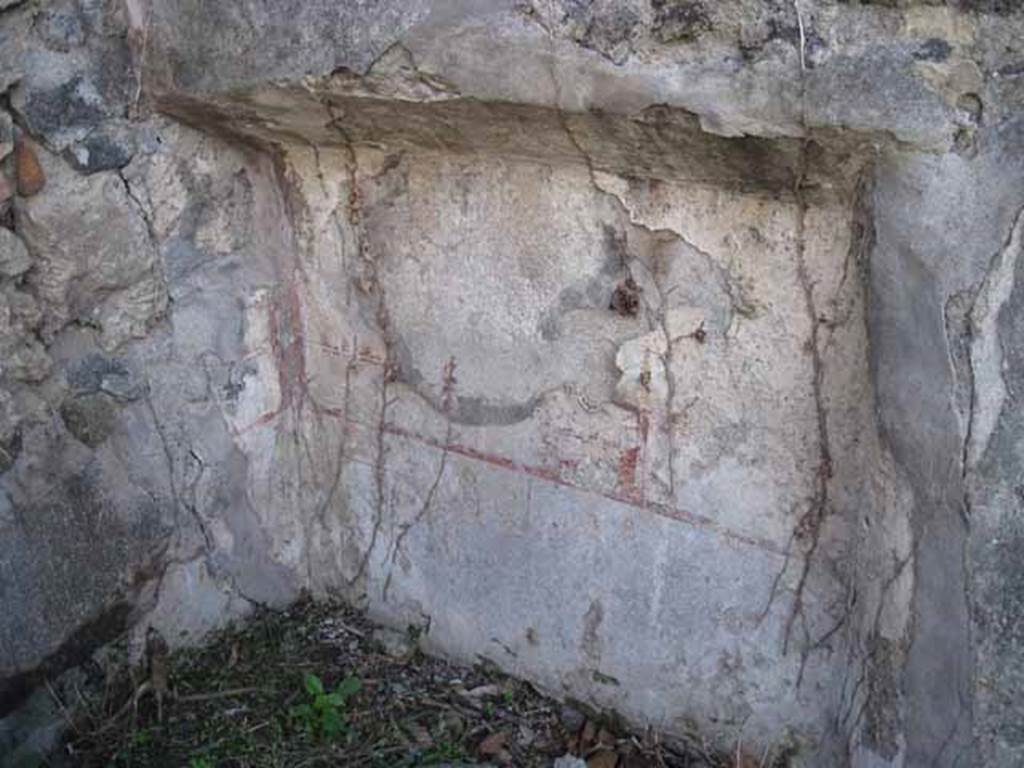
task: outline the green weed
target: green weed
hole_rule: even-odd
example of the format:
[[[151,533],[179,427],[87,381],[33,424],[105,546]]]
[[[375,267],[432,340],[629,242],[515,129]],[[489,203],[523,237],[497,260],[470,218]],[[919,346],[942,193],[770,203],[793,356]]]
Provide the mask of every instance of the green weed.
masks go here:
[[[361,690],[362,684],[358,677],[350,676],[342,680],[333,692],[328,692],[319,676],[307,672],[303,677],[303,687],[307,697],[303,703],[293,706],[289,711],[289,718],[292,724],[306,731],[311,735],[325,741],[332,741],[348,734],[349,727],[345,710],[349,699]]]

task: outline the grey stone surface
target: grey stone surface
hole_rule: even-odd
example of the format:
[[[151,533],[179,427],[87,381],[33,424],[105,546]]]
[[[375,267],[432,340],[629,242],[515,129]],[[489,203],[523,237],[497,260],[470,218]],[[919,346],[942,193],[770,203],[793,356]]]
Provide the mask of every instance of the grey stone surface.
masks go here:
[[[387,655],[397,658],[410,657],[416,646],[412,638],[406,633],[391,629],[379,628],[373,632],[373,638],[380,646]]]
[[[0,278],[15,278],[27,271],[32,264],[26,246],[18,236],[6,228],[0,228]]]
[[[1024,759],[1020,491],[1021,251],[1024,236],[1024,11],[1011,2],[564,1],[350,3],[27,0],[0,14],[0,112],[37,140],[47,185],[36,197],[16,199],[0,240],[0,715],[17,712],[40,680],[77,665],[116,636],[154,626],[175,643],[190,643],[258,604],[283,604],[303,590],[358,599],[399,632],[418,626],[425,649],[471,661],[483,656],[549,690],[680,737],[697,733],[719,748],[776,746],[804,766],[1016,766]]]
[[[125,14],[118,3],[80,2],[76,0],[56,0],[44,3],[26,3],[14,9],[4,21],[6,29],[19,31],[5,44],[17,81],[9,93],[10,103],[23,128],[55,150],[63,150],[73,141],[80,139],[105,120],[125,116],[137,88],[127,34]]]
[[[81,177],[59,158],[40,149],[48,184],[57,186],[64,194],[18,198],[15,210],[17,230],[33,257],[35,268],[28,279],[43,307],[42,335],[47,340],[71,321],[98,327],[105,346],[112,349],[130,338],[142,338],[166,307],[166,289],[157,264],[157,252],[148,229],[148,223],[122,177],[112,172]]]
[[[71,146],[66,153],[69,162],[79,171],[85,173],[93,173],[98,171],[122,169],[130,162],[136,151],[138,128],[130,123],[114,122],[112,121],[98,126],[82,139]]]
[[[14,129],[13,122],[9,114],[5,112],[0,112],[0,161],[5,158],[14,150]]]
[[[20,710],[0,720],[0,765],[4,768],[38,768],[48,756],[58,750],[63,731],[59,710],[48,691],[39,688]]]

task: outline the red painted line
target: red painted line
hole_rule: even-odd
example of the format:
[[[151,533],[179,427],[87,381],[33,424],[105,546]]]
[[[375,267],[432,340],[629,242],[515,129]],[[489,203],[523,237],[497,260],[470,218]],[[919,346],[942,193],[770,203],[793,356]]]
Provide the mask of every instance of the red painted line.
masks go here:
[[[636,484],[636,480],[637,468],[640,457],[641,450],[639,446],[625,450],[620,458],[618,468],[618,484],[628,495],[639,497],[639,490]]]
[[[781,556],[785,556],[784,548],[770,541],[740,533],[725,527],[708,517],[695,514],[669,505],[649,501],[645,502],[634,496],[581,486],[562,478],[557,469],[520,464],[506,457],[488,453],[456,443],[445,446],[442,441],[406,430],[395,425],[385,425],[385,433],[417,442],[439,450],[446,450],[451,453],[503,469],[543,480],[578,492],[596,495],[621,504],[645,511],[715,533],[725,538]],[[366,429],[376,429],[353,420],[351,424]]]
[[[620,460],[619,477],[621,484],[624,467],[632,480],[632,486],[626,485],[628,493],[612,492],[578,485],[562,477],[560,468],[572,463],[562,460],[559,467],[540,466],[520,464],[512,459],[455,443],[445,444],[441,441],[392,425],[384,425],[384,432],[509,471],[515,472],[579,492],[596,495],[630,507],[643,510],[717,534],[724,538],[785,557],[784,548],[770,541],[737,532],[720,524],[711,518],[657,502],[645,500],[641,491],[635,488],[635,474],[641,451],[639,447],[629,449]],[[260,416],[251,424],[241,429],[240,433],[268,424],[291,404],[291,383],[282,363],[289,363],[287,351],[282,349],[276,331],[276,306],[270,301],[271,343],[279,369],[279,384],[282,388],[282,402],[278,409]],[[641,439],[645,444],[649,431],[649,414],[639,410],[637,417]],[[318,406],[316,412],[343,419],[345,415],[342,409]],[[358,356],[367,362],[375,361],[372,351],[364,347]],[[304,349],[298,350],[300,371],[305,371]],[[377,429],[349,418],[349,424],[365,429]],[[301,330],[295,337],[291,347],[302,342]],[[305,381],[300,379],[300,385],[304,389]],[[293,313],[299,309],[293,305]]]
[[[237,430],[236,434],[241,435],[259,427],[265,426],[270,423],[283,412],[284,408],[280,407],[272,411],[260,415],[255,421]]]

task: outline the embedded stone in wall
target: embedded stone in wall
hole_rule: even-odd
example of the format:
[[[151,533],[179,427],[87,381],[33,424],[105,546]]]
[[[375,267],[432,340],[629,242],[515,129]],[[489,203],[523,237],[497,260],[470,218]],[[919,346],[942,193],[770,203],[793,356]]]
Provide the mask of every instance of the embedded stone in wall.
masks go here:
[[[14,278],[20,276],[28,270],[32,263],[27,249],[21,239],[8,229],[0,227],[0,277]]]
[[[130,338],[142,338],[166,306],[166,291],[149,225],[123,179],[114,172],[97,173],[87,177],[78,176],[62,159],[40,149],[48,181],[48,192],[17,202],[18,230],[33,257],[35,268],[28,279],[43,305],[42,338],[49,339],[70,321],[98,327],[105,347],[114,348]]]

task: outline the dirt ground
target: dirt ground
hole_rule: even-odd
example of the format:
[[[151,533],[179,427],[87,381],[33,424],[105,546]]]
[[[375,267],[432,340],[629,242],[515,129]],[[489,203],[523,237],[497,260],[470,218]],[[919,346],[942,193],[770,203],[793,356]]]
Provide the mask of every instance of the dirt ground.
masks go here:
[[[81,766],[184,766],[191,768],[278,766],[352,766],[381,767],[477,765],[572,768],[637,768],[650,767],[749,768],[780,763],[773,756],[713,755],[698,741],[665,743],[653,733],[630,732],[612,717],[543,696],[527,683],[508,677],[486,662],[468,668],[424,655],[417,649],[416,638],[373,626],[360,611],[341,605],[304,601],[283,612],[263,611],[242,627],[231,628],[211,638],[204,647],[167,654],[159,636],[150,635],[150,669],[129,673],[123,666],[94,669],[94,684],[81,689],[71,727],[62,760]]]

